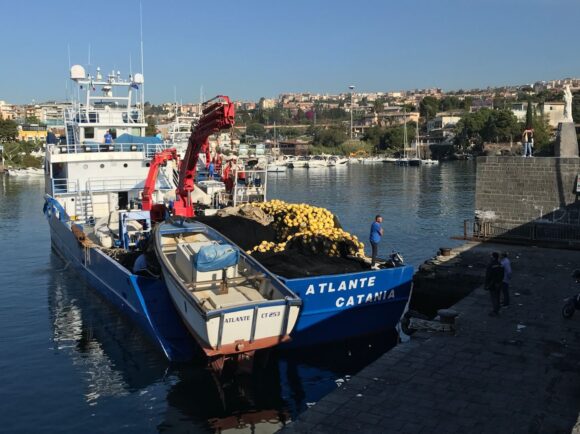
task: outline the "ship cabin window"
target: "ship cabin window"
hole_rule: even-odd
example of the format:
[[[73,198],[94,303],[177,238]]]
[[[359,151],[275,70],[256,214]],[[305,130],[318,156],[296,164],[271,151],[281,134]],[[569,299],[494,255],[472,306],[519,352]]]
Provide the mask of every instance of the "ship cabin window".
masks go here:
[[[135,136],[141,136],[141,128],[132,128],[131,130],[131,134]]]
[[[96,112],[89,112],[88,115],[88,122],[91,123],[97,123],[99,119],[98,117],[98,113]]]
[[[84,138],[87,139],[94,139],[95,137],[95,132],[94,127],[88,127],[84,128]]]
[[[112,128],[109,130],[113,140],[115,140],[117,137],[117,130],[114,128]]]

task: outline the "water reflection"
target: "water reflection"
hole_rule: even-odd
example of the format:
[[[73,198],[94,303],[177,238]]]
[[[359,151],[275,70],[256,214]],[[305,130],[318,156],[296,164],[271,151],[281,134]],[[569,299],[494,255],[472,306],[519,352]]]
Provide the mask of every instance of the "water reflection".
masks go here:
[[[152,413],[152,422],[159,432],[221,432],[231,430],[275,432],[299,413],[342,383],[346,379],[392,346],[394,339],[392,334],[326,346],[317,350],[272,352],[267,359],[257,360],[260,364],[253,374],[218,379],[205,369],[203,360],[185,365],[170,365],[140,331],[90,288],[79,282],[76,276],[53,252],[49,260],[52,270],[48,296],[49,318],[52,329],[53,351],[68,355],[75,370],[82,375],[84,401],[91,406],[114,401],[123,406],[147,393],[157,404],[149,409]]]

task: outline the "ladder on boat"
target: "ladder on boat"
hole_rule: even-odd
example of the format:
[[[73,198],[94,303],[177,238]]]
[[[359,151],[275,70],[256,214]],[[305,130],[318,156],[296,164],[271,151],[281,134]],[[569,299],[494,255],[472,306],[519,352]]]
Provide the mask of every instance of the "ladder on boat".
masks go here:
[[[90,185],[90,181],[87,181],[86,186],[84,190],[78,189],[77,196],[75,202],[75,211],[78,223],[88,224],[94,224],[94,208],[93,195],[92,190]]]

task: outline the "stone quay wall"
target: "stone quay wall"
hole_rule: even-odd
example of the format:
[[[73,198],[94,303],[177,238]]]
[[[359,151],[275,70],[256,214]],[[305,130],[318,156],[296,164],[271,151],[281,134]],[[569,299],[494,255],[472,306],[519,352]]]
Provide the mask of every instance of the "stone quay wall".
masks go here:
[[[480,157],[477,162],[475,214],[479,221],[488,222],[506,229],[529,228],[530,224],[539,225],[545,228],[551,225],[564,225],[569,228],[580,228],[580,204],[576,190],[580,168],[580,158],[560,158]]]

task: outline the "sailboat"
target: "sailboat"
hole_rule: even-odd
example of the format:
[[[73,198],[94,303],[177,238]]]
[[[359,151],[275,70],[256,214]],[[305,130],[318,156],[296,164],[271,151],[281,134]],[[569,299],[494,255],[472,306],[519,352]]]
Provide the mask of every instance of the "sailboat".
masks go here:
[[[407,159],[409,160],[409,166],[420,166],[422,161],[420,157],[419,126],[417,121],[416,126],[416,131],[414,143],[415,152],[415,156],[411,158]]]
[[[276,129],[276,124],[274,121],[274,142],[273,149],[276,149],[276,152],[272,152],[272,155],[270,155],[267,166],[267,172],[271,172],[275,173],[280,172],[285,172],[287,168],[288,160],[287,156],[281,154],[280,149],[277,138]]]
[[[403,147],[403,157],[396,160],[394,164],[401,166],[420,166],[421,160],[415,156],[415,158],[410,158],[407,154],[408,139],[406,114],[404,110],[404,124]]]

